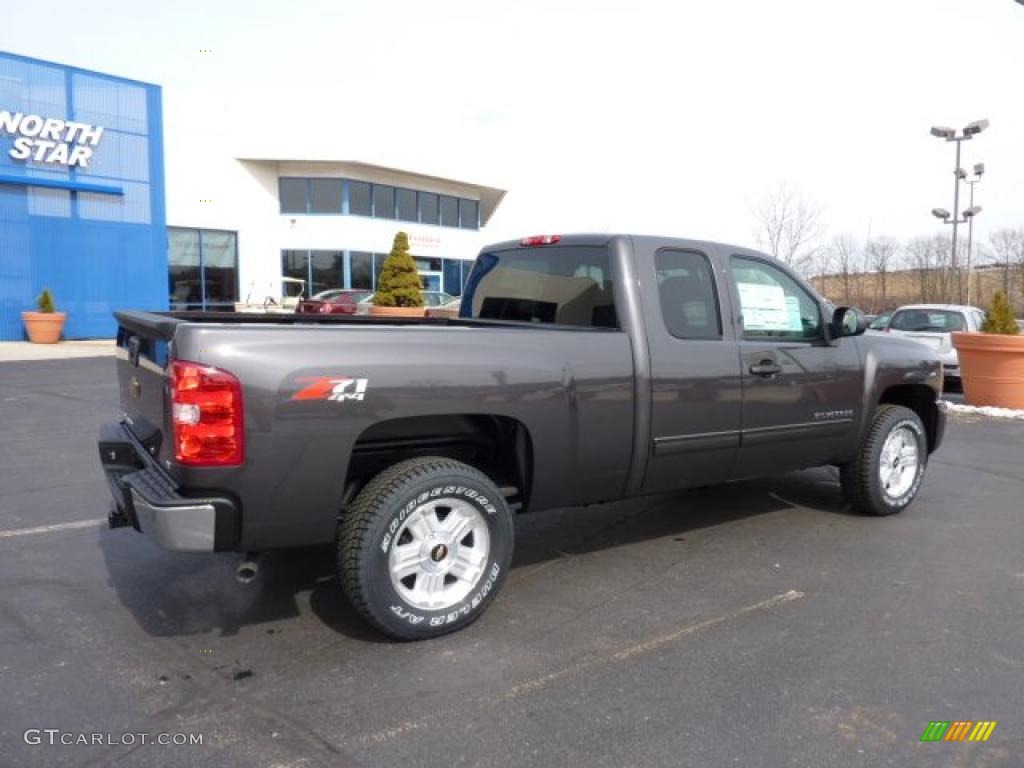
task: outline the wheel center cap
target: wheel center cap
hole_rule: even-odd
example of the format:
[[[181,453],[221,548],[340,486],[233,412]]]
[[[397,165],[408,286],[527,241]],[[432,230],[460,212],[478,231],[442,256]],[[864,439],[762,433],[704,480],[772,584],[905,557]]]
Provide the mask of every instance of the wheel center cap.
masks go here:
[[[446,558],[449,552],[448,547],[444,544],[437,544],[431,551],[431,559],[435,562],[440,562]]]

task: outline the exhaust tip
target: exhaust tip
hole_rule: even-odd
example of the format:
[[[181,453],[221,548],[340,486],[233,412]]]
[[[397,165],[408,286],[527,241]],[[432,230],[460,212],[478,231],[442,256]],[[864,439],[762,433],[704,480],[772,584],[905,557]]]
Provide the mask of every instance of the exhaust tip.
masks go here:
[[[236,570],[236,578],[239,583],[246,584],[250,584],[257,578],[259,569],[258,564],[254,561],[247,560],[241,563]]]

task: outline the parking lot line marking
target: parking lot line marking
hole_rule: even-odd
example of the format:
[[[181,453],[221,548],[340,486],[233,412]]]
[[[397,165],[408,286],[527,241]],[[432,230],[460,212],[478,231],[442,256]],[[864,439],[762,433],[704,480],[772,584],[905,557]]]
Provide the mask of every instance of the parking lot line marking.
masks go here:
[[[477,703],[489,706],[513,700],[521,696],[538,691],[562,679],[596,667],[626,661],[659,649],[675,641],[703,630],[755,612],[768,610],[804,597],[805,592],[790,590],[764,600],[715,617],[691,624],[663,633],[643,642],[606,654],[597,655],[534,679],[516,685],[496,697],[481,696]],[[439,715],[429,714],[419,720],[409,721],[372,733],[363,735],[360,740],[366,742],[382,743],[411,732],[429,727]]]
[[[596,666],[628,660],[658,649],[681,638],[756,611],[767,610],[803,597],[805,593],[794,590],[789,591],[734,611],[662,634],[643,642],[606,655],[590,658],[527,682],[519,684],[510,689],[502,698],[507,701],[540,689],[562,678]]]
[[[100,519],[96,519],[19,529],[0,530],[0,539],[20,536],[41,534],[60,531],[97,527],[108,523],[105,517]]]

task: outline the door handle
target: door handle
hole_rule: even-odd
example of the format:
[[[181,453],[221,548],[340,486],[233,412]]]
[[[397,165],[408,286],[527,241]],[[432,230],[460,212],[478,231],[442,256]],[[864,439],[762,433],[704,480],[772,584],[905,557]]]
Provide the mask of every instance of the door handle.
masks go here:
[[[772,377],[782,372],[782,367],[772,360],[766,359],[750,366],[748,370],[751,374],[766,377]]]

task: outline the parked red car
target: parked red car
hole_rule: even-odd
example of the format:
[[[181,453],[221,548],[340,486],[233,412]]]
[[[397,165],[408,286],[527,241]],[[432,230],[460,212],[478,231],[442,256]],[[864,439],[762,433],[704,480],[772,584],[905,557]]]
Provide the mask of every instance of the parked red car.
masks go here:
[[[363,290],[334,289],[320,292],[308,299],[301,301],[295,311],[300,314],[342,314],[347,315],[356,314],[358,303],[371,295],[371,291]]]

